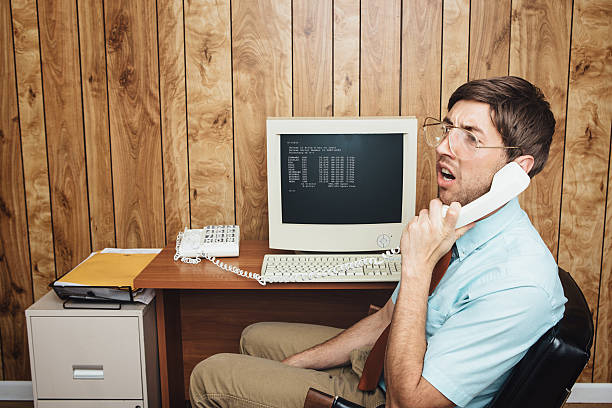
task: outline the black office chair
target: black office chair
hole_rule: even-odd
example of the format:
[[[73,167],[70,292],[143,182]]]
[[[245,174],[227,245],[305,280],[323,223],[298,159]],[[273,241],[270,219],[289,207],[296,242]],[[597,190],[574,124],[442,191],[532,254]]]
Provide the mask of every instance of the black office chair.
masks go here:
[[[487,408],[517,407],[526,408],[557,408],[563,406],[575,382],[589,360],[593,337],[593,326],[591,314],[583,294],[569,273],[559,268],[559,275],[567,300],[563,318],[537,341],[513,369],[509,376]],[[304,408],[364,408],[340,397],[332,397],[311,388],[305,402]]]

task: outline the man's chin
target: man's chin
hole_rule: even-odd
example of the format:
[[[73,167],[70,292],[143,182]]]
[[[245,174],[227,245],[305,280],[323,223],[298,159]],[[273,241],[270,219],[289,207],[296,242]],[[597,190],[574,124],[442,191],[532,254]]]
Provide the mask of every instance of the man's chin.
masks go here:
[[[450,205],[453,201],[457,201],[454,198],[454,196],[448,189],[438,186],[438,198],[442,203],[446,205]]]
[[[447,191],[441,190],[439,190],[438,195],[438,197],[443,204],[445,205],[449,205],[449,207],[452,202],[458,202],[462,205],[460,206],[465,206],[470,201],[466,202],[466,200],[461,198],[456,195],[451,194]]]

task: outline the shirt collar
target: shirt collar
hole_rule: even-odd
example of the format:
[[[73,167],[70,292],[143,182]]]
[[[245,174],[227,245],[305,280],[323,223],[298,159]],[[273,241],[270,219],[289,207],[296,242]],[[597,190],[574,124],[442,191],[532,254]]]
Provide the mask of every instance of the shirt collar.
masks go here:
[[[495,213],[480,221],[476,222],[475,226],[468,231],[456,241],[457,253],[459,260],[462,260],[478,248],[495,236],[504,229],[520,214],[521,210],[520,206],[518,202],[518,198],[515,197],[506,204]]]

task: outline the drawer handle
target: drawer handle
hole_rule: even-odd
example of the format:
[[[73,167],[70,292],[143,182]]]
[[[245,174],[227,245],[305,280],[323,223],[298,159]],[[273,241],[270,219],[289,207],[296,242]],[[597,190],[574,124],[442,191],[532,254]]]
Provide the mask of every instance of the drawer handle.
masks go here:
[[[78,380],[88,379],[99,380],[104,380],[104,373],[102,365],[72,365],[73,373],[73,379]]]

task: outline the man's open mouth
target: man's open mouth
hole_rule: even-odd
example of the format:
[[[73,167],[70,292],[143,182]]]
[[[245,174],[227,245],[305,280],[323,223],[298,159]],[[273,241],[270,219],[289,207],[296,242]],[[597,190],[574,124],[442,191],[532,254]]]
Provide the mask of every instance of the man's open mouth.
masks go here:
[[[448,170],[444,168],[441,168],[441,173],[444,179],[447,180],[454,180],[455,178],[455,176]]]

